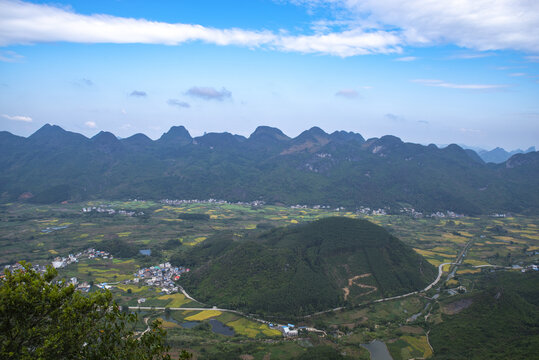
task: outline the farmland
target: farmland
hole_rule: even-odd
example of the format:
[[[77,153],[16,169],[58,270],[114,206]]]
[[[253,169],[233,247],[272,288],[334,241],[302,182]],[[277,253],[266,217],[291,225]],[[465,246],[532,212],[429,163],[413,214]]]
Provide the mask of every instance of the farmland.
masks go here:
[[[83,259],[60,270],[60,276],[67,278],[75,277],[81,282],[113,284],[111,290],[120,305],[168,308],[203,306],[178,293],[164,295],[159,288],[126,281],[133,280],[135,271],[168,261],[177,252],[197,246],[219,233],[227,233],[240,242],[251,234],[280,226],[293,225],[332,216],[362,218],[381,225],[435,265],[453,262],[468,243],[470,248],[451,279],[442,278],[439,302],[451,297],[444,290],[462,286],[472,293],[482,277],[496,268],[514,267],[516,273],[523,267],[539,263],[539,220],[526,216],[442,218],[436,217],[416,218],[404,215],[368,215],[342,210],[281,207],[283,206],[199,202],[174,205],[148,201],[104,201],[51,205],[5,204],[0,206],[0,264],[7,265],[23,260],[38,264],[50,264],[57,256],[65,256],[88,248],[103,249],[113,243],[123,244],[122,251],[129,251],[129,256],[113,253],[114,258]],[[328,345],[348,354],[361,358],[368,358],[368,353],[357,345],[376,339],[384,340],[394,359],[431,356],[432,351],[429,345],[426,330],[429,325],[443,322],[442,307],[437,301],[428,300],[437,292],[433,289],[423,296],[415,295],[402,299],[376,304],[369,303],[304,319],[300,324],[324,330],[328,336],[319,336],[312,333],[300,336],[300,340],[288,341],[282,338],[280,332],[260,323],[233,313],[215,311],[196,311],[149,310],[140,312],[142,330],[142,318],[160,318],[168,331],[168,342],[174,346],[187,347],[200,358],[212,358],[212,354],[227,353],[249,354],[261,359],[267,354],[283,358],[304,353],[311,346]],[[213,332],[210,323],[214,319],[233,331],[234,337]],[[83,213],[82,208],[114,209],[115,213],[91,211]],[[198,323],[191,329],[181,327],[186,322]],[[447,264],[443,269],[447,274],[455,268]],[[123,215],[118,211],[133,212],[132,216]],[[141,254],[138,250],[150,250],[148,255]]]

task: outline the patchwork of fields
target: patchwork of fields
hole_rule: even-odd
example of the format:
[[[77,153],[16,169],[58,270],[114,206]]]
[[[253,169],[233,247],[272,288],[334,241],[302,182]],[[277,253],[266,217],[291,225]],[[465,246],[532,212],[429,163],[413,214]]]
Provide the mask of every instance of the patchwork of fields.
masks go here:
[[[36,206],[16,203],[0,205],[0,264],[7,265],[23,260],[38,264],[48,264],[58,256],[64,256],[91,247],[97,249],[110,243],[119,241],[134,249],[133,256],[110,259],[86,259],[61,269],[60,275],[67,278],[76,277],[81,282],[113,284],[111,289],[120,305],[137,306],[141,298],[145,299],[144,306],[172,308],[201,306],[180,294],[164,294],[157,288],[138,283],[124,283],[139,269],[168,261],[177,249],[197,246],[218,232],[231,232],[235,240],[240,241],[252,232],[315,220],[329,216],[343,216],[366,219],[383,226],[436,266],[442,263],[454,262],[466,244],[471,244],[462,264],[456,269],[455,278],[442,286],[450,288],[462,285],[472,290],[477,277],[483,272],[491,272],[491,266],[520,268],[539,263],[539,220],[531,217],[517,216],[501,218],[482,217],[450,219],[446,218],[416,218],[396,215],[368,216],[351,212],[315,209],[206,203],[183,204],[176,206],[147,201],[114,202],[106,201],[94,201],[89,203]],[[432,312],[422,296],[413,296],[405,299],[330,313],[306,320],[303,325],[322,328],[340,340],[328,343],[359,357],[369,356],[357,345],[375,338],[385,339],[393,358],[428,357],[432,352],[421,325],[406,325],[412,315],[422,313],[419,319]],[[329,340],[311,336],[309,344],[281,341],[281,333],[265,325],[235,314],[216,311],[187,311],[153,311],[142,313],[141,317],[161,318],[168,331],[170,343],[192,344],[192,350],[197,354],[206,346],[216,346],[223,341],[223,335],[216,334],[203,326],[187,330],[180,325],[185,322],[197,322],[205,325],[209,319],[214,319],[233,330],[236,335],[227,340],[231,348],[249,343],[259,344],[258,339],[273,339],[256,352],[262,358],[266,353],[279,354],[285,349],[290,354],[298,354],[314,344],[326,344]],[[101,207],[109,209],[133,211],[140,215],[133,216],[81,211],[83,207]],[[139,254],[142,249],[152,250],[150,257]],[[442,269],[447,272],[453,270],[449,264]],[[436,319],[437,310],[433,309],[431,318]]]

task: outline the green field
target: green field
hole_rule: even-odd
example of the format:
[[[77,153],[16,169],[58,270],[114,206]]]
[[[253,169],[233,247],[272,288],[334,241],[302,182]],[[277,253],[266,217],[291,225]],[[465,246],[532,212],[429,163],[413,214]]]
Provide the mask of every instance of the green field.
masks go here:
[[[481,265],[510,266],[514,265],[525,266],[539,262],[539,219],[533,217],[517,216],[502,218],[481,217],[452,219],[426,218],[416,219],[405,215],[370,216],[326,209],[294,209],[286,207],[204,203],[173,206],[144,201],[112,202],[103,200],[86,203],[36,206],[16,203],[0,205],[0,264],[6,265],[25,260],[37,264],[49,264],[56,256],[64,256],[91,247],[98,249],[107,244],[119,241],[131,248],[134,255],[127,258],[116,255],[114,259],[85,259],[61,269],[60,274],[64,278],[77,277],[79,281],[116,283],[111,290],[120,305],[137,306],[139,298],[146,298],[145,307],[200,307],[180,294],[164,295],[159,289],[139,284],[122,284],[126,280],[130,280],[138,269],[167,261],[179,251],[203,244],[206,239],[220,233],[233,234],[234,241],[241,241],[252,232],[259,232],[275,227],[311,221],[330,216],[343,216],[366,219],[381,225],[435,265],[455,260],[466,244],[471,244],[467,254],[451,282],[439,284],[442,288],[437,301],[417,295],[394,301],[360,306],[304,319],[296,325],[312,326],[325,331],[327,336],[311,333],[293,341],[283,339],[275,330],[256,322],[231,313],[215,313],[208,317],[199,315],[201,325],[194,329],[185,329],[178,325],[201,312],[154,310],[140,313],[140,317],[161,318],[168,331],[168,341],[173,347],[190,349],[200,359],[219,358],[218,354],[252,355],[254,359],[289,358],[303,354],[311,347],[327,345],[356,358],[368,358],[368,353],[357,345],[376,338],[385,341],[394,359],[430,357],[426,333],[431,326],[444,322],[444,302],[473,294],[481,285],[481,279],[492,271],[490,267],[476,267]],[[137,211],[145,214],[132,217],[99,213],[82,213],[81,208],[90,206]],[[230,337],[212,333],[207,322],[212,317],[235,330],[236,336]],[[461,285],[467,288],[468,294],[451,296],[443,289]],[[138,254],[140,249],[151,249],[151,257]],[[204,214],[204,217],[189,217],[184,214]],[[418,318],[410,320],[413,314],[419,314]],[[436,294],[434,289],[427,296]]]

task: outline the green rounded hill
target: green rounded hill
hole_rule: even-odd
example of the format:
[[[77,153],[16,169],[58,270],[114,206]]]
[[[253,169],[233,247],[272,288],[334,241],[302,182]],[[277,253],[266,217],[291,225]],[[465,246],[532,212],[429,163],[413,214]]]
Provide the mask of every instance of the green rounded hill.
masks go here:
[[[200,258],[200,253],[213,254],[205,263],[192,271],[183,284],[194,297],[208,304],[262,314],[284,315],[289,316],[303,315],[344,305],[358,304],[377,298],[399,295],[424,288],[436,275],[437,270],[422,257],[383,228],[367,221],[340,217],[330,217],[310,223],[274,229],[260,235],[254,239],[238,243],[222,238],[192,250],[191,256]]]

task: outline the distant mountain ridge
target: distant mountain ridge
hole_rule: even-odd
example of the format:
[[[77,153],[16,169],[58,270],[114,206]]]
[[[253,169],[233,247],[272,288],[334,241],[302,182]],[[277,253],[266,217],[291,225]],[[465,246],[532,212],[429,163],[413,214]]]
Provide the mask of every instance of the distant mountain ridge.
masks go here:
[[[288,137],[280,129],[264,126],[259,127],[248,137],[225,133],[210,133],[193,138],[184,126],[174,126],[154,142],[142,133],[120,140],[110,132],[102,132],[90,138],[47,124],[27,138],[0,131],[0,201],[16,201],[22,193],[30,193],[35,196],[28,201],[47,202],[74,201],[99,198],[123,199],[130,198],[160,199],[164,198],[191,199],[217,198],[232,201],[262,200],[271,203],[344,206],[354,208],[365,206],[396,211],[403,207],[411,207],[424,212],[448,210],[469,214],[496,212],[539,212],[539,154],[535,152],[515,155],[502,164],[484,163],[476,153],[453,144],[443,148],[407,143],[391,135],[366,140],[358,133],[339,131],[328,134],[316,126],[293,138]]]
[[[508,151],[500,147],[497,147],[491,150],[486,150],[478,147],[474,147],[463,145],[458,145],[467,150],[474,151],[485,163],[489,163],[489,162],[498,164],[506,161],[514,155],[519,154],[524,154],[537,151],[534,145],[525,150],[519,149]]]
[[[495,149],[488,151],[484,150],[478,152],[479,156],[486,162],[498,163],[502,163],[506,161],[514,155],[519,154],[524,154],[536,151],[534,146],[533,146],[525,150],[518,149],[509,152],[500,147],[496,147]]]

